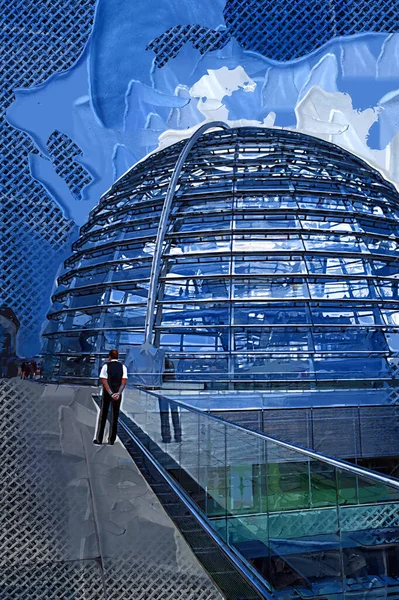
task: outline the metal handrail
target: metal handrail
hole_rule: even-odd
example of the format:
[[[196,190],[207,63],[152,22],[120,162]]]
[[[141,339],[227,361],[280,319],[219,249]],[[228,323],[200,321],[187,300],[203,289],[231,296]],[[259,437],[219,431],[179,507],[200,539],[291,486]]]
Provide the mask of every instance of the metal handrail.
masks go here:
[[[298,446],[294,444],[271,437],[263,433],[252,430],[240,424],[228,421],[228,422],[219,417],[206,413],[194,407],[189,406],[182,402],[168,397],[150,390],[146,390],[136,385],[129,385],[130,388],[134,388],[138,390],[142,393],[146,393],[158,399],[160,398],[174,403],[185,410],[191,412],[196,413],[204,417],[224,424],[263,440],[274,443],[284,448],[325,463],[337,468],[375,481],[395,488],[399,490],[399,481],[354,465],[338,459]]]
[[[271,589],[266,587],[267,581],[259,576],[253,567],[249,564],[228,545],[223,540],[215,531],[206,519],[202,515],[195,504],[181,486],[153,456],[151,453],[123,421],[121,419],[119,423],[125,431],[134,441],[141,451],[162,476],[173,491],[190,512],[200,525],[206,532],[225,553],[238,570],[261,595],[268,600],[272,600]]]

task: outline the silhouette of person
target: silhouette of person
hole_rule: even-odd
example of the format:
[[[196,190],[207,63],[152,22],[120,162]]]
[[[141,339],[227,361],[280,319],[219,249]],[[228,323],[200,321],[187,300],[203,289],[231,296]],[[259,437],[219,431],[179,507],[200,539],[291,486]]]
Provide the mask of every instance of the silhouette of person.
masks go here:
[[[31,379],[35,379],[36,375],[37,368],[37,364],[35,360],[33,359],[31,359],[31,360],[28,367],[29,371],[29,378]]]

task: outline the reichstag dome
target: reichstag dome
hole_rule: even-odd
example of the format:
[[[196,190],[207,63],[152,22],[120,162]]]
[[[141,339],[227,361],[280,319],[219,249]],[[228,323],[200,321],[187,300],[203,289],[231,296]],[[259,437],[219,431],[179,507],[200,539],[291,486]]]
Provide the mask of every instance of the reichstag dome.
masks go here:
[[[230,129],[221,123],[203,125],[192,137],[157,152],[130,169],[102,198],[83,227],[57,283],[44,334],[48,368],[54,378],[96,378],[110,348],[118,347],[122,358],[133,347],[147,343],[165,350],[167,370],[178,380],[211,383],[216,380],[230,389],[250,389],[257,386],[308,386],[343,380],[356,385],[381,385],[395,377],[399,347],[399,252],[399,196],[393,185],[363,161],[335,145],[300,133],[275,129],[246,127]]]

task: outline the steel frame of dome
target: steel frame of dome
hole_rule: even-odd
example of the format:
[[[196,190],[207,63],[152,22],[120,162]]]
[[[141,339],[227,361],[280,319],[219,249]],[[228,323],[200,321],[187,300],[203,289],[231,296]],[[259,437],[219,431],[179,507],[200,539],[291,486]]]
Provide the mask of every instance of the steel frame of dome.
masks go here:
[[[129,348],[153,339],[155,346],[164,347],[178,379],[224,383],[230,388],[269,385],[304,387],[345,380],[355,386],[395,380],[399,343],[399,196],[395,188],[365,162],[330,142],[288,130],[246,127],[220,131],[222,123],[205,124],[193,137],[151,155],[120,178],[91,213],[59,278],[44,335],[47,364],[53,378],[97,378],[100,363],[112,347],[119,347],[122,357]]]

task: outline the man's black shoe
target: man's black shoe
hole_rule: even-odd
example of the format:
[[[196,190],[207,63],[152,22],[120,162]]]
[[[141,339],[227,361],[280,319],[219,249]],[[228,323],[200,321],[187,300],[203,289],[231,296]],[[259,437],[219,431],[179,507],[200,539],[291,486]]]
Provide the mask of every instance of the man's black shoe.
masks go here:
[[[96,439],[94,439],[93,442],[93,444],[98,445],[102,445],[102,442],[101,442]]]
[[[109,441],[108,440],[107,445],[114,445],[114,442],[113,441]]]

